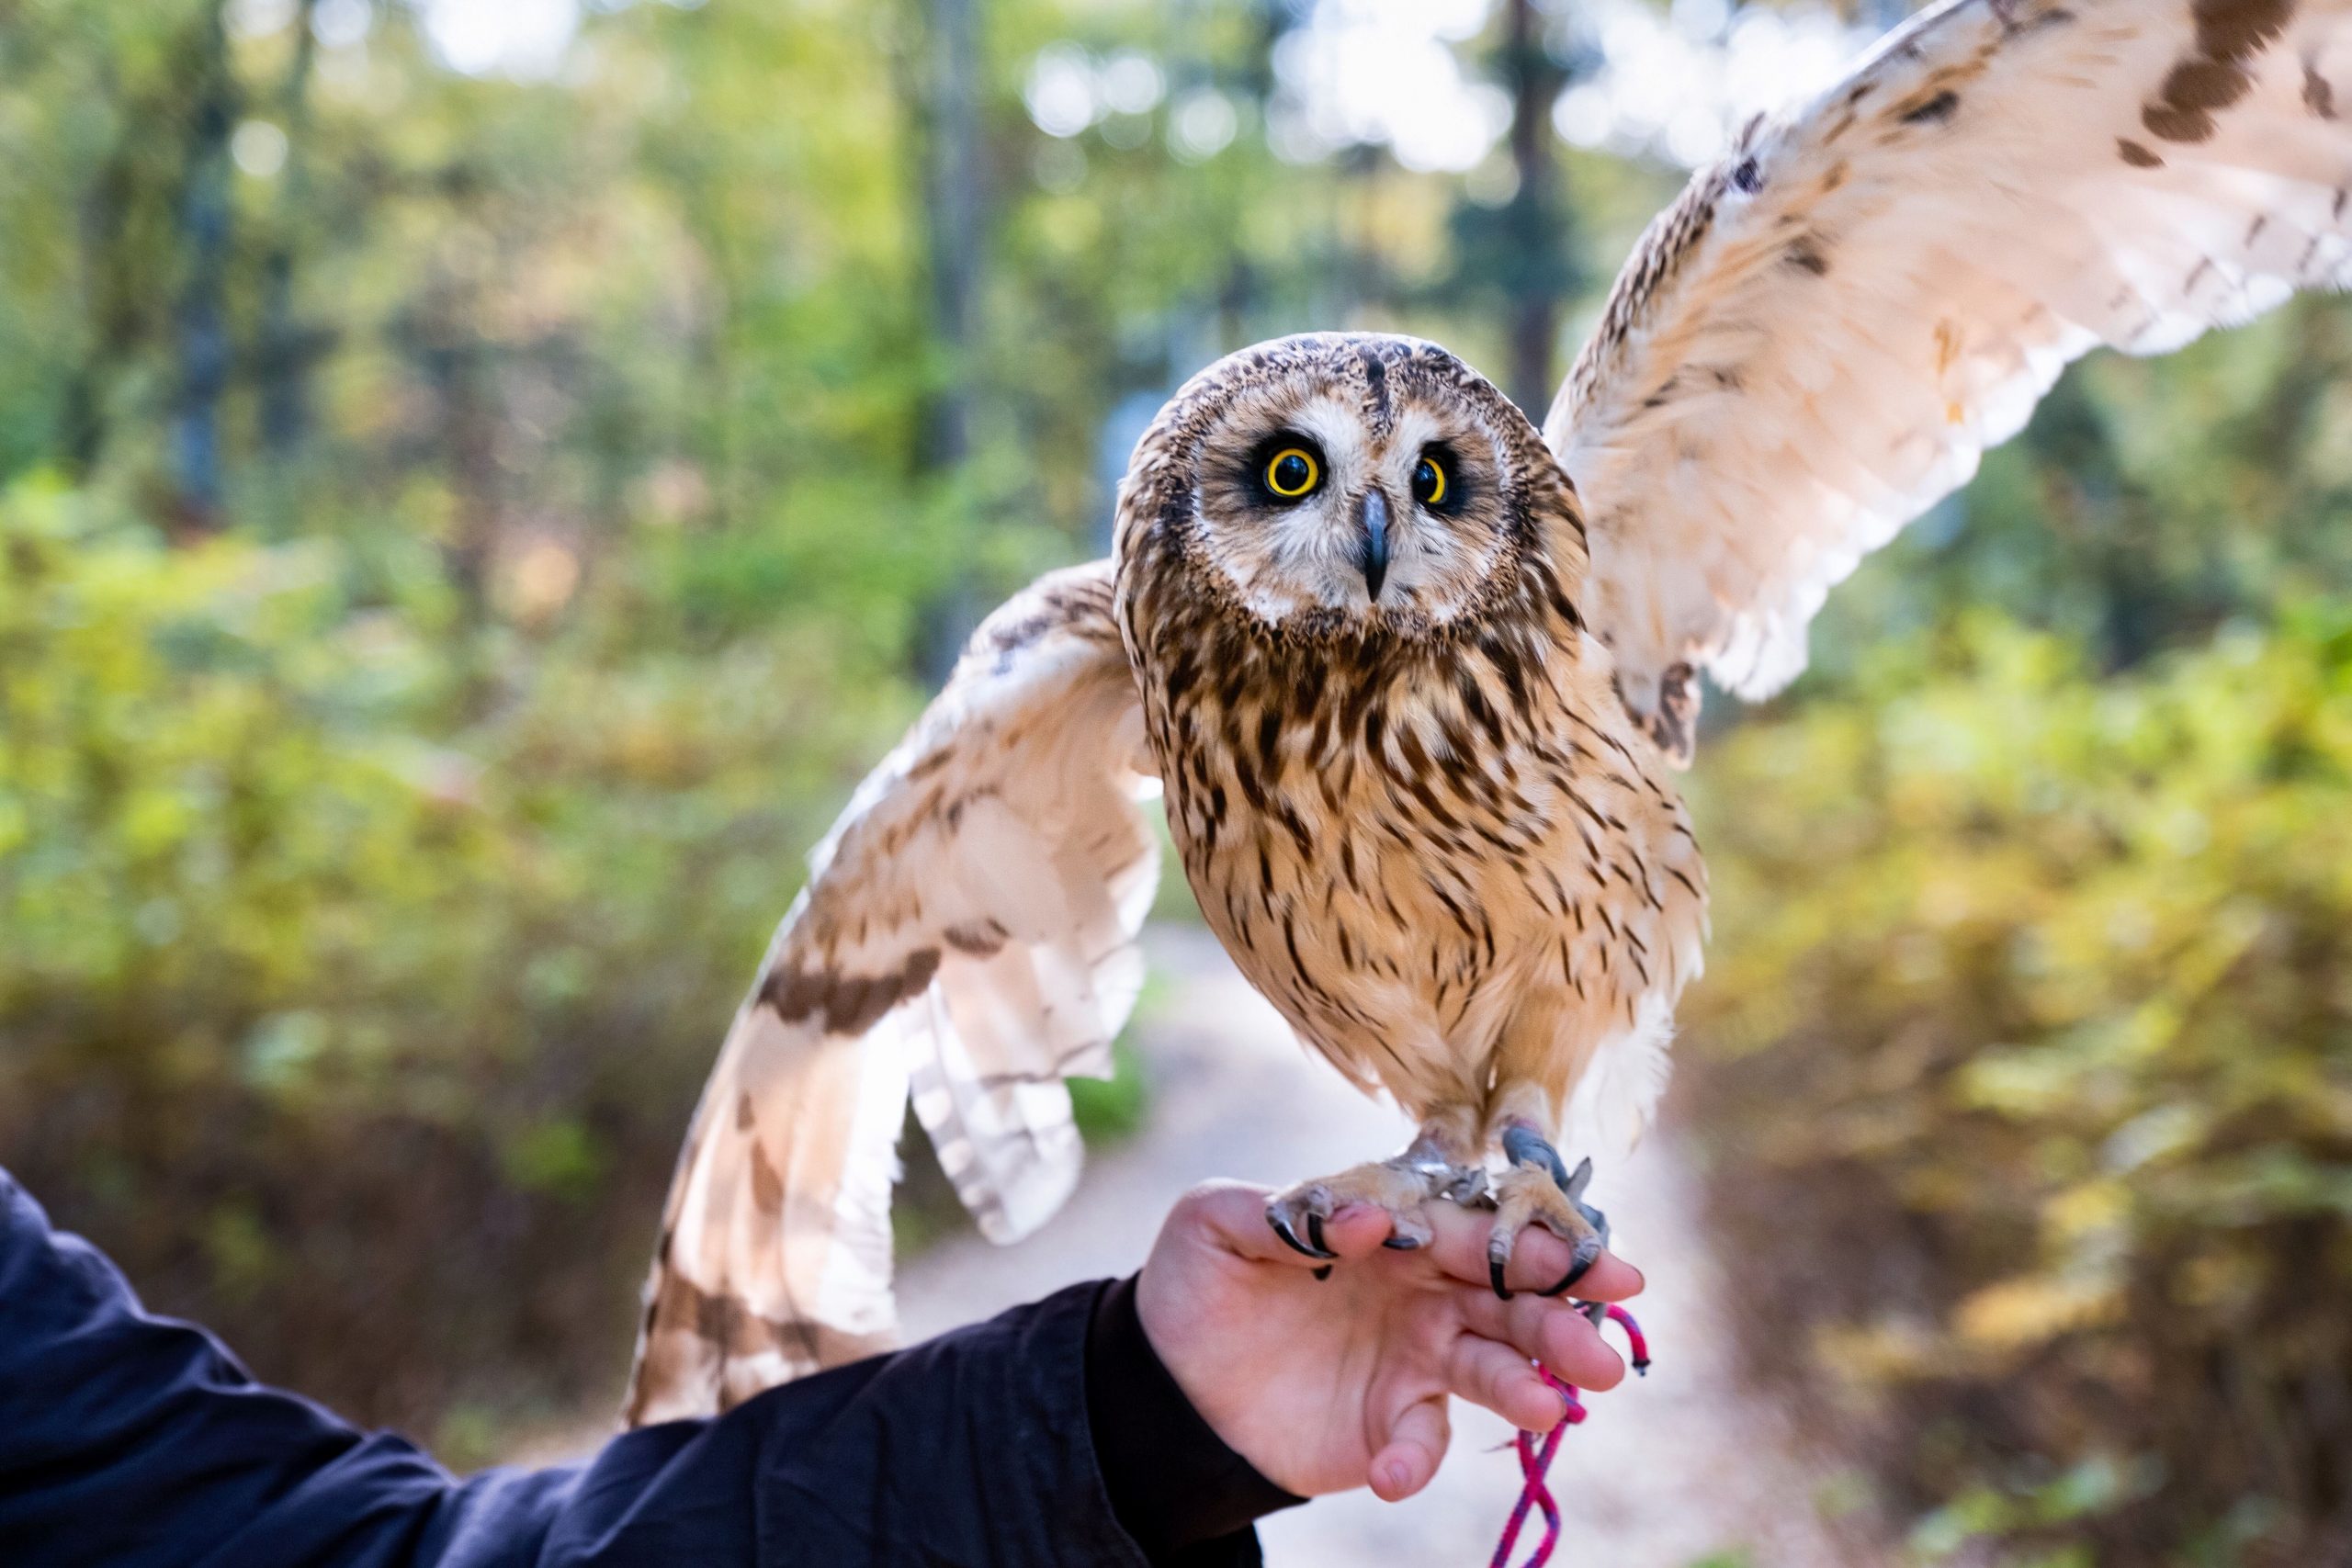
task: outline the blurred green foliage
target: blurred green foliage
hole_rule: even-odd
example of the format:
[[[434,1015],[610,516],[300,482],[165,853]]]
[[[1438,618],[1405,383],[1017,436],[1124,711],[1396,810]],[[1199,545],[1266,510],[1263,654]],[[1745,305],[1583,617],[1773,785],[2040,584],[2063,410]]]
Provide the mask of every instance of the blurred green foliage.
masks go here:
[[[1534,138],[1455,177],[1405,168],[1378,147],[1284,144],[1283,50],[1317,8],[1300,0],[594,1],[555,70],[466,75],[435,54],[421,0],[25,0],[0,9],[0,1161],[123,1261],[153,1303],[219,1326],[260,1371],[471,1460],[503,1449],[517,1416],[611,1397],[655,1213],[695,1091],[808,846],[986,605],[1042,568],[1100,552],[1124,447],[1173,385],[1222,351],[1287,330],[1361,324],[1438,337],[1538,401],[1576,327],[1675,173]],[[1711,976],[1690,998],[1692,1101],[1761,1368],[1805,1336],[1786,1386],[1857,1445],[1921,1562],[2271,1564],[2346,1555],[2347,1387],[2346,730],[2352,498],[2352,313],[2315,300],[2158,364],[2101,358],[2065,378],[2026,434],[1831,601],[1808,680],[1754,723],[1715,702],[1695,783],[1719,892]],[[1498,0],[1483,34],[1448,45],[1474,76],[1548,93],[1583,68],[1573,7]],[[1046,62],[1157,85],[1048,134],[1031,94]],[[1089,1125],[1115,1132],[1148,1114],[1134,1073],[1079,1095]],[[1516,9],[1540,45],[1514,62],[1502,21]],[[905,1243],[947,1221],[918,1202]]]
[[[2352,320],[2340,300],[2311,299],[2158,362],[2097,356],[2064,378],[2023,435],[1836,594],[1815,629],[1814,671],[1791,694],[1703,745],[1690,782],[1716,891],[1708,976],[1686,1002],[1683,1061],[1720,1238],[1737,1270],[1752,1364],[1880,1477],[1885,1510],[1916,1562],[2051,1568],[2313,1563],[2352,1554],[2352,1344],[2342,1306],[2352,1286],[2352,968],[2340,934],[2352,909],[2352,713],[2345,593],[2352,585]]]
[[[1818,1415],[1866,1432],[1918,1560],[2026,1563],[2308,1563],[2345,1558],[2352,1465],[2352,607],[2340,600],[2290,604],[2273,631],[2238,629],[2117,680],[2095,681],[2064,642],[1981,615],[1871,664],[1849,700],[1817,702],[1737,732],[1703,762],[1701,795],[1718,897],[1711,973],[1689,1011],[1715,1206],[1757,1351]]]
[[[0,16],[0,1162],[120,1259],[153,1303],[214,1325],[266,1375],[430,1438],[458,1461],[492,1451],[516,1417],[612,1397],[662,1191],[700,1079],[810,845],[982,610],[1040,570],[1101,551],[1123,446],[1174,384],[1226,347],[1304,326],[1404,321],[1476,351],[1502,341],[1487,306],[1446,288],[1460,183],[1366,155],[1284,161],[1269,148],[1273,48],[1304,13],[1243,0],[1156,7],[1032,0],[587,5],[556,69],[465,74],[436,51],[427,0],[31,0]],[[1050,50],[1093,71],[1144,66],[1152,92],[1060,137],[1038,128],[1023,94]],[[1622,244],[1671,179],[1579,154],[1590,223]],[[1144,1114],[1135,1073],[1080,1094],[1086,1124],[1114,1134]],[[916,1154],[910,1240],[948,1222]],[[1176,134],[1185,107],[1219,132],[1213,145]]]
[[[220,1314],[263,1365],[316,1372],[365,1409],[423,1420],[452,1402],[572,1398],[611,1378],[630,1329],[627,1287],[697,1077],[838,784],[909,710],[896,685],[856,705],[832,700],[850,682],[820,639],[785,629],[703,659],[508,659],[506,698],[462,721],[447,589],[428,564],[390,602],[360,604],[333,547],[222,536],[178,548],[80,492],[29,480],[0,498],[0,1150],[34,1189],[119,1252],[157,1300]]]

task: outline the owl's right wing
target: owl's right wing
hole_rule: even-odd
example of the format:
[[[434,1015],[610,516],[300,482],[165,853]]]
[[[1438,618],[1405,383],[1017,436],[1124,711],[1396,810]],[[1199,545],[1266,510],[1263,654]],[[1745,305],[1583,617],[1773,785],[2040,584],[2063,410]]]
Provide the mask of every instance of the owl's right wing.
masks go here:
[[[1971,478],[1982,453],[2016,434],[2064,366],[2101,344],[2141,355],[2175,350],[2211,327],[2245,321],[2304,288],[2352,282],[2352,0],[1947,0],[1893,33],[1841,80],[1807,102],[1756,124],[1645,233],[1547,419],[1544,433],[1584,500],[1591,562],[1586,615],[1614,651],[1623,699],[1669,752],[1688,758],[1699,668],[1742,697],[1768,695],[1804,667],[1807,625],[1831,588],[1910,520]]]
[[[670,1191],[625,1417],[631,1426],[725,1410],[767,1386],[888,1347],[895,1328],[889,1206],[899,1134],[910,1096],[959,1196],[991,1240],[1017,1240],[1051,1216],[1075,1183],[1081,1154],[1064,1077],[1111,1075],[1111,1043],[1133,1005],[1143,972],[1136,938],[1158,879],[1159,843],[1139,804],[1157,790],[1134,677],[1113,615],[1108,561],[1051,574],[989,616],[911,734],[865,780],[812,860],[810,881],[783,922],[705,1089]]]

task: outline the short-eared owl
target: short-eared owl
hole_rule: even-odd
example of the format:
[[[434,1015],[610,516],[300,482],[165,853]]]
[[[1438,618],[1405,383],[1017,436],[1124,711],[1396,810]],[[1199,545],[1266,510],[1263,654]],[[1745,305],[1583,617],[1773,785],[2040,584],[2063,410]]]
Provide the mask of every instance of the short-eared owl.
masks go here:
[[[1231,355],[1184,386],[1140,443],[1121,495],[1114,558],[1051,575],[991,616],[916,729],[865,784],[823,846],[724,1047],[680,1163],[651,1280],[630,1420],[706,1412],[888,1341],[894,1146],[910,1098],[963,1199],[993,1238],[1028,1233],[1068,1194],[1080,1158],[1063,1077],[1102,1073],[1141,975],[1135,942],[1159,857],[1141,801],[1156,786],[1201,909],[1248,976],[1340,1072],[1393,1095],[1424,1129],[1404,1154],[1290,1190],[1269,1218],[1306,1249],[1337,1204],[1382,1203],[1409,1245],[1430,1197],[1490,1186],[1499,1249],[1531,1222],[1593,1245],[1550,1141],[1580,1108],[1602,1132],[1647,1113],[1679,991],[1699,971],[1706,878],[1668,765],[1689,761],[1702,671],[1743,697],[1772,692],[1804,666],[1806,626],[1827,590],[2017,430],[2064,365],[2097,345],[2154,354],[2352,274],[2352,0],[1952,0],[1913,20],[1822,95],[1752,127],[1646,232],[1539,434],[1492,387],[1439,347],[1396,337],[1292,337]]]

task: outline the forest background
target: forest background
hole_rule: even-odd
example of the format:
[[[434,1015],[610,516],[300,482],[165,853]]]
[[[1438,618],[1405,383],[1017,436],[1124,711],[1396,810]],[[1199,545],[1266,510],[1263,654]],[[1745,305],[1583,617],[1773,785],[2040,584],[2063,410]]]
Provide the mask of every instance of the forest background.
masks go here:
[[[1905,9],[1520,0],[0,0],[0,1162],[124,1262],[153,1303],[222,1329],[260,1371],[476,1463],[529,1425],[614,1397],[662,1189],[707,1060],[813,841],[989,605],[1044,568],[1101,553],[1126,449],[1173,386],[1226,349],[1306,327],[1405,329],[1448,343],[1539,412],[1638,228],[1747,116],[1819,79]],[[2067,376],[2019,440],[1833,600],[1806,679],[1759,711],[1714,699],[1693,787],[1719,889],[1711,974],[1690,999],[1676,1114],[1705,1159],[1718,1244],[1738,1268],[1756,1368],[1860,1463],[1869,1507],[1921,1562],[2301,1564],[2352,1558],[2352,310],[2311,299],[2158,364],[2101,356]],[[1134,1074],[1084,1100],[1101,1137],[1151,1113]],[[916,1201],[906,1246],[954,1218]]]

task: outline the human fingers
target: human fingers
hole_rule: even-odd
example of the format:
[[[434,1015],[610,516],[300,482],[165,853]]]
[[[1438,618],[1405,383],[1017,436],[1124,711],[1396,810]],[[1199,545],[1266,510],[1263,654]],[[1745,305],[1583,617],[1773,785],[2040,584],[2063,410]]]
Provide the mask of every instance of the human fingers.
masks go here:
[[[1435,1394],[1408,1406],[1392,1427],[1385,1443],[1373,1457],[1367,1477],[1371,1489],[1385,1501],[1395,1502],[1411,1496],[1425,1487],[1433,1477],[1451,1440],[1445,1394]]]
[[[1511,1345],[1468,1333],[1458,1336],[1447,1359],[1446,1380],[1452,1393],[1490,1410],[1523,1430],[1547,1432],[1561,1420],[1566,1409],[1562,1396],[1546,1384],[1533,1363]]]
[[[1308,1256],[1285,1243],[1267,1221],[1267,1202],[1274,1194],[1271,1189],[1233,1181],[1212,1181],[1193,1189],[1172,1208],[1167,1226],[1204,1236],[1219,1248],[1247,1259],[1311,1269],[1326,1261]],[[1320,1226],[1324,1246],[1342,1258],[1360,1258],[1375,1251],[1389,1233],[1388,1216],[1375,1208],[1358,1206],[1340,1211]]]
[[[1568,1303],[1523,1294],[1505,1303],[1482,1286],[1456,1286],[1452,1294],[1453,1306],[1469,1333],[1506,1344],[1522,1358],[1538,1360],[1564,1381],[1583,1388],[1605,1392],[1622,1382],[1627,1371],[1623,1359],[1580,1311]]]
[[[1431,1251],[1442,1270],[1462,1282],[1485,1286],[1489,1280],[1487,1247],[1494,1218],[1492,1211],[1469,1209],[1452,1202],[1437,1201],[1426,1205],[1435,1235]],[[1531,1226],[1516,1237],[1507,1281],[1514,1292],[1538,1292],[1553,1286],[1568,1272],[1574,1256],[1570,1245],[1540,1227]],[[1638,1269],[1605,1250],[1576,1283],[1574,1296],[1581,1301],[1620,1302],[1639,1293],[1645,1284]]]

